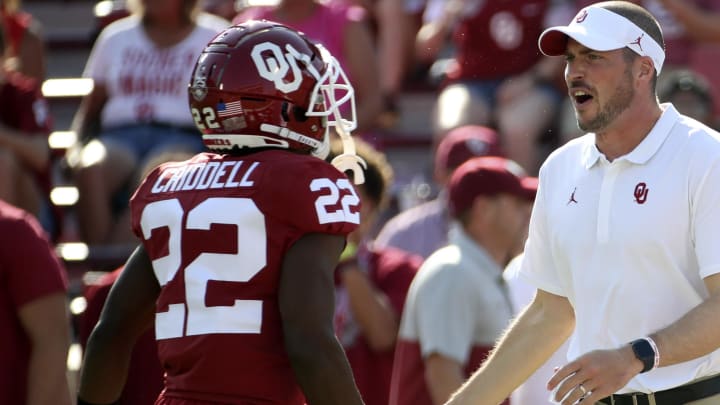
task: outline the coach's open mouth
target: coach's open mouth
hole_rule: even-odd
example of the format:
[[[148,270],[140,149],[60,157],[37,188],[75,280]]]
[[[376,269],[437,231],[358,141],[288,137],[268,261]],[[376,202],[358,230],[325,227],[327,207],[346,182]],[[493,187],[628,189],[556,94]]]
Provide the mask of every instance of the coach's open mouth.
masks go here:
[[[574,90],[576,91],[572,91],[572,96],[575,102],[575,104],[579,106],[584,104],[591,100],[593,96],[583,90]]]

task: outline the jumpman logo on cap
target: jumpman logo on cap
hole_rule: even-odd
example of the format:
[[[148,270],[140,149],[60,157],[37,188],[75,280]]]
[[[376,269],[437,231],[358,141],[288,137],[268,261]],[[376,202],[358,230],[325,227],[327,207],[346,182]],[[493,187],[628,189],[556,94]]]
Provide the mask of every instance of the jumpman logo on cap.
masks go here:
[[[640,49],[641,52],[644,52],[643,47],[642,49],[641,41],[644,36],[644,33],[643,33],[634,41],[629,44],[630,45],[637,45]]]
[[[575,21],[578,23],[580,23],[584,22],[588,15],[588,11],[585,9],[583,9],[577,16]]]

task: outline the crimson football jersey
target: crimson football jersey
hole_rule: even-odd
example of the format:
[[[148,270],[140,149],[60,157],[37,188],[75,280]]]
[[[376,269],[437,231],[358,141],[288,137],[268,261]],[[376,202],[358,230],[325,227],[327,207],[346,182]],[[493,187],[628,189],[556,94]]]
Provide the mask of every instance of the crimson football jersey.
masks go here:
[[[278,305],[278,291],[282,263],[287,251],[302,236],[309,233],[348,234],[359,224],[359,199],[347,177],[329,164],[314,157],[277,150],[267,150],[242,156],[202,153],[185,162],[164,164],[154,170],[140,186],[131,200],[133,230],[141,239],[153,263],[153,270],[162,288],[157,301],[155,328],[159,356],[166,373],[166,396],[235,404],[255,403],[282,404],[304,404],[304,398],[294,376],[284,345],[281,320]]]

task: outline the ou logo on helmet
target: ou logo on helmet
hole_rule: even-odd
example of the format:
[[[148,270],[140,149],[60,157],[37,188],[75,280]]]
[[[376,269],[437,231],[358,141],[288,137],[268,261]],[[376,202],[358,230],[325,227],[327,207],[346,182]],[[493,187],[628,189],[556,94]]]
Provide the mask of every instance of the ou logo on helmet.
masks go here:
[[[310,62],[310,57],[297,51],[289,44],[286,45],[287,52],[283,53],[282,49],[277,44],[270,42],[263,42],[255,46],[251,52],[251,56],[261,77],[273,82],[278,90],[287,93],[293,92],[299,88],[303,79],[301,71],[297,61],[304,63],[307,69],[315,78],[319,80],[320,75]],[[292,70],[291,81],[285,81],[289,70]]]

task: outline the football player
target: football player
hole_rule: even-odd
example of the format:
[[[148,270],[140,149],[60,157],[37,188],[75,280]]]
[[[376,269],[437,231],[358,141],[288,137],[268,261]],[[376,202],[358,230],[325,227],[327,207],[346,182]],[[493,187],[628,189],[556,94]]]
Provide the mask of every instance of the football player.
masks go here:
[[[333,332],[333,272],[345,243],[345,236],[358,226],[360,199],[343,171],[361,172],[362,160],[356,156],[350,132],[355,128],[353,90],[333,56],[289,27],[266,21],[252,21],[227,28],[209,43],[198,59],[189,86],[190,109],[209,152],[199,154],[186,161],[162,164],[147,176],[131,198],[132,228],[141,241],[111,291],[96,328],[90,336],[78,394],[78,404],[107,404],[117,400],[124,382],[133,341],[154,321],[159,356],[165,370],[165,386],[156,403],[164,405],[213,404],[362,404],[344,353]],[[342,138],[345,151],[330,164],[322,160],[328,153],[328,135],[330,128]],[[347,118],[340,111],[341,104],[349,104]]]

